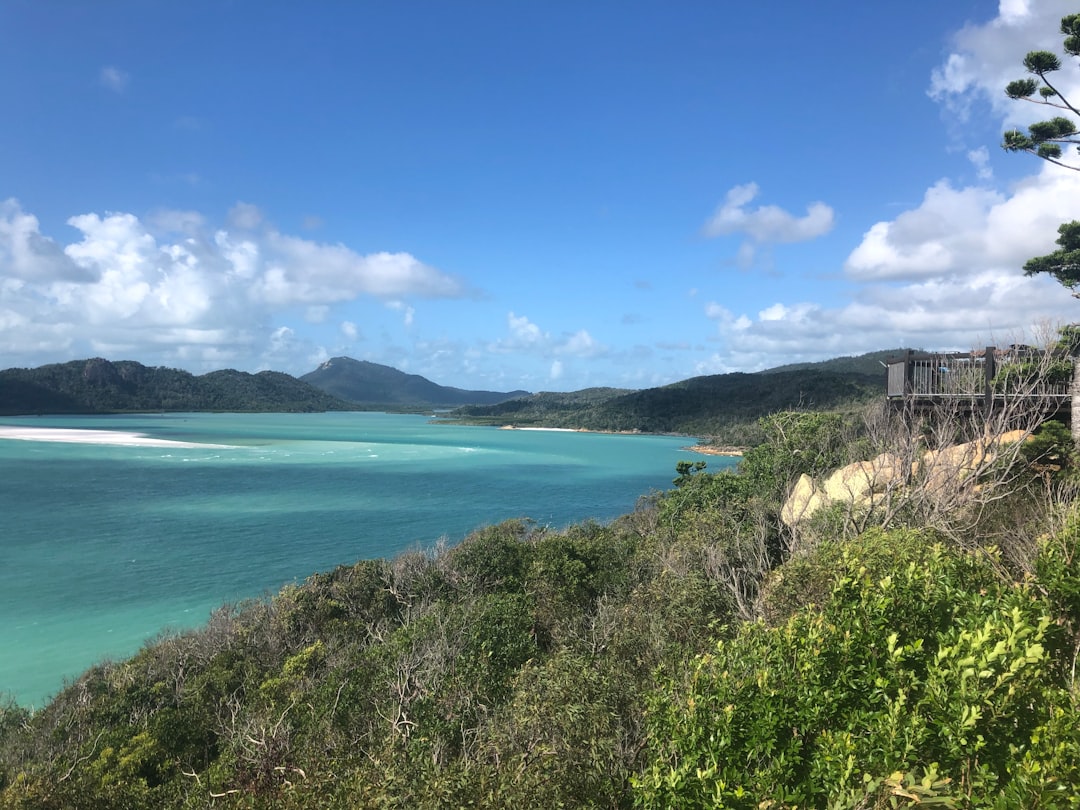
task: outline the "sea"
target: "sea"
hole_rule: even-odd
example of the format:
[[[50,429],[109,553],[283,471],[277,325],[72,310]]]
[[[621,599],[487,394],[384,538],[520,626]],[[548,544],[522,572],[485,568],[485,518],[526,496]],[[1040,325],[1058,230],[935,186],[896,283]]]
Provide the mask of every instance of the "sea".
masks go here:
[[[171,414],[0,418],[0,427],[120,431],[179,444],[140,446],[0,438],[0,700],[38,708],[86,668],[98,662],[128,656],[159,634],[199,626],[221,604],[269,595],[316,572],[368,558],[389,558],[408,549],[432,549],[438,542],[456,543],[472,530],[515,517],[558,529],[589,518],[605,522],[632,510],[641,495],[670,488],[677,461],[696,457],[685,449],[696,440],[683,437],[505,429],[442,424],[428,416],[351,412],[314,414]],[[711,472],[731,464],[733,460],[709,458]]]

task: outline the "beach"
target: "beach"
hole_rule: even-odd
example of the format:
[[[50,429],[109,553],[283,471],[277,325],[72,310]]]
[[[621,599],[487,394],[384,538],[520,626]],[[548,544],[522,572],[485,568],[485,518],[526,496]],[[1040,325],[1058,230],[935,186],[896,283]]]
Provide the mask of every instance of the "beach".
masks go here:
[[[59,428],[31,428],[0,425],[0,439],[46,442],[52,442],[141,447],[174,447],[225,448],[229,445],[213,445],[153,438],[138,433],[123,431]]]

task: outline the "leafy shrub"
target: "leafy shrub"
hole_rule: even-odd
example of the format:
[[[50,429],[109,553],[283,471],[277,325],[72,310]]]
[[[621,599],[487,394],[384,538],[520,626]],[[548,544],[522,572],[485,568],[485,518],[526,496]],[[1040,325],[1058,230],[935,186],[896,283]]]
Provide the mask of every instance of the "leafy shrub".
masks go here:
[[[1047,604],[1025,587],[1002,582],[983,558],[943,548],[917,532],[872,532],[854,543],[820,552],[819,566],[837,565],[829,592],[820,608],[797,611],[780,627],[746,623],[733,639],[719,642],[715,652],[695,658],[687,671],[671,672],[650,700],[648,717],[649,763],[636,782],[638,807],[861,807],[887,796],[903,797],[904,784],[925,786],[934,796],[973,806],[992,806],[1003,790],[1021,803],[1007,806],[1053,806],[1058,797],[1077,794],[1076,767],[1059,775],[1054,769],[1078,748],[1076,731],[1065,728],[1058,715],[1069,705],[1069,695],[1051,661],[1055,632]]]

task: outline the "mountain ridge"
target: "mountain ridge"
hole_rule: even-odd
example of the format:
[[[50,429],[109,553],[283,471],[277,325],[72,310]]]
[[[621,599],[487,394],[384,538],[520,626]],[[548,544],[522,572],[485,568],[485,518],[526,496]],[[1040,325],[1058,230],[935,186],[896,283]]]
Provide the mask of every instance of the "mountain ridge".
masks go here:
[[[498,392],[479,390],[469,390],[437,384],[419,375],[407,373],[393,367],[339,355],[326,361],[313,371],[300,376],[300,380],[343,400],[365,406],[400,406],[453,407],[465,405],[491,405],[531,394],[527,391]]]
[[[111,361],[100,357],[46,365],[31,369],[13,368],[0,371],[0,414],[82,414],[160,411],[306,412],[340,410],[353,410],[353,406],[283,372],[263,371],[254,374],[226,369],[197,376],[186,371],[163,367],[149,367],[135,361]]]

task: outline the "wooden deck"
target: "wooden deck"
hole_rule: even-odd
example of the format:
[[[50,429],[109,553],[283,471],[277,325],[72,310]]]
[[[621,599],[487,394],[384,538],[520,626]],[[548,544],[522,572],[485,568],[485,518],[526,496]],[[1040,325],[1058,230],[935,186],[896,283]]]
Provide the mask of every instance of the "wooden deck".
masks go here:
[[[982,409],[988,412],[997,406],[1020,399],[1031,399],[1048,415],[1069,410],[1071,402],[1071,388],[1069,384],[1026,381],[1019,385],[1002,384],[999,373],[1007,373],[1009,366],[1041,360],[1043,356],[1039,350],[1024,346],[1015,346],[1004,349],[989,346],[984,349],[967,352],[937,353],[917,353],[910,350],[898,358],[891,358],[886,364],[886,398],[897,406],[929,409],[948,404],[967,409]]]

